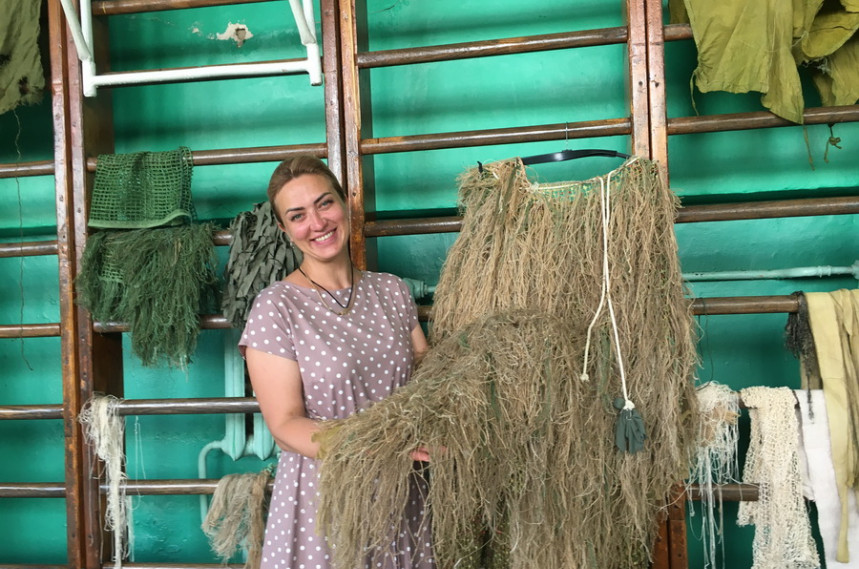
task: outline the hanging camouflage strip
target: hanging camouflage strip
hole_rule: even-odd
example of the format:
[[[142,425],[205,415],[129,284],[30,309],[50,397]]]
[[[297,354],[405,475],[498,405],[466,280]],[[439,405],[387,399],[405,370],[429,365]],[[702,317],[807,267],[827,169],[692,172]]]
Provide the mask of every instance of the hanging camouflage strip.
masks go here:
[[[442,567],[505,567],[513,569],[645,568],[670,487],[688,476],[697,411],[692,374],[696,358],[690,302],[684,298],[674,235],[675,196],[662,184],[656,164],[636,158],[606,176],[582,182],[532,184],[521,161],[516,158],[467,171],[461,180],[462,231],[448,254],[435,295],[430,350],[408,384],[361,414],[327,425],[322,434],[319,523],[334,544],[337,566],[358,567],[368,546],[385,547],[390,523],[402,515],[414,471],[409,451],[420,446],[430,449],[428,506],[431,510],[435,554]],[[637,453],[619,451],[615,439],[618,412],[612,405],[623,390],[617,351],[624,353],[628,395],[643,418],[645,439]],[[612,300],[612,310],[599,310],[604,291]],[[624,437],[626,446],[641,442]]]
[[[242,549],[246,554],[245,569],[259,569],[261,559],[267,509],[267,503],[270,498],[267,486],[272,478],[271,473],[267,468],[258,473],[229,474],[220,479],[213,495],[210,507],[202,525],[202,529],[208,538],[212,550],[221,560],[225,564]]]
[[[221,311],[233,327],[240,329],[244,327],[248,312],[257,293],[273,282],[281,279],[293,272],[300,262],[300,251],[290,245],[285,233],[279,229],[276,219],[271,209],[270,203],[266,201],[255,205],[252,210],[240,213],[231,223],[230,230],[232,237],[227,264],[225,270],[225,288],[221,303]]]
[[[41,101],[45,84],[45,79],[40,54],[39,40],[40,32],[40,11],[42,2],[34,0],[4,0],[0,16],[0,93],[0,115],[23,104],[33,104]]]

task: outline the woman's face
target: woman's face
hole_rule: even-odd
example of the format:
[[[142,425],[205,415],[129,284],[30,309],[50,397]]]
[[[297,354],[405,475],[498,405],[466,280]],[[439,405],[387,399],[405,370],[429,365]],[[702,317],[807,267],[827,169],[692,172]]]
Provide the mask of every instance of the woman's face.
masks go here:
[[[348,254],[346,250],[349,239],[349,223],[344,202],[332,187],[328,179],[321,175],[310,174],[297,177],[283,185],[275,199],[275,204],[281,223],[281,228],[298,248],[303,252],[304,258],[324,262],[332,260],[343,254]]]

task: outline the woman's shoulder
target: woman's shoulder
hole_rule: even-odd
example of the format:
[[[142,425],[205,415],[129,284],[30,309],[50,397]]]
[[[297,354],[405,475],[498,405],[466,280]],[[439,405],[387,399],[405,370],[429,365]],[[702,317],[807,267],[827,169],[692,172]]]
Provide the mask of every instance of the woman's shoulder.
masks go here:
[[[256,296],[254,303],[255,307],[261,308],[261,305],[274,304],[281,306],[285,304],[291,304],[299,300],[302,294],[301,288],[284,280],[279,280],[270,284],[261,290]]]
[[[408,292],[409,288],[404,279],[394,274],[383,272],[363,271],[362,278],[367,280],[368,283],[377,288],[383,289],[404,291]]]
[[[372,282],[379,283],[390,283],[405,284],[402,278],[391,273],[384,272],[366,271],[362,271],[362,278],[365,278]]]

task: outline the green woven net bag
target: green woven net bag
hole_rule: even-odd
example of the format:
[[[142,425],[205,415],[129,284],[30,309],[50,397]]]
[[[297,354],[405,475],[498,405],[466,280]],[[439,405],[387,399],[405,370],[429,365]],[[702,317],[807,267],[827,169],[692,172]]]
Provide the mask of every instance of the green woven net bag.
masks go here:
[[[125,154],[107,154],[99,156],[90,206],[89,226],[96,228],[129,229],[159,227],[186,223],[197,218],[191,197],[192,156],[189,148],[181,147],[176,150],[157,152],[140,152]]]

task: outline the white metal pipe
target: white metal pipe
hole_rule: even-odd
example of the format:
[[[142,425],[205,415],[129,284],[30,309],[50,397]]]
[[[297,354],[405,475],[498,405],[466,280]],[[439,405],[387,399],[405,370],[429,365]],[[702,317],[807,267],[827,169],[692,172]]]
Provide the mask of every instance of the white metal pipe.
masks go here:
[[[77,12],[71,0],[60,0],[66,19],[69,28],[75,45],[78,56],[81,61],[89,61],[93,59],[91,50],[87,42],[84,38]]]
[[[315,29],[314,4],[314,0],[303,0],[303,18],[295,17],[302,40],[303,45],[305,45],[308,65],[307,70],[311,85],[316,86],[322,84],[322,62],[319,43],[316,38]],[[308,31],[309,41],[305,41],[305,35],[301,30],[302,24]],[[290,0],[294,15],[296,12],[295,8],[298,0]]]
[[[237,64],[199,67],[195,68],[154,70],[112,73],[105,75],[97,75],[91,47],[93,43],[91,0],[81,0],[81,15],[79,25],[71,0],[61,0],[82,62],[82,84],[84,96],[89,97],[95,96],[99,87],[191,81],[209,79],[219,79],[305,73],[309,75],[311,85],[320,85],[322,81],[322,71],[320,49],[316,38],[313,0],[289,0],[302,43],[306,47],[307,59],[302,61]]]
[[[302,0],[289,0],[290,5],[301,39],[303,45],[316,44],[315,27],[313,15],[313,7],[312,3],[306,0],[302,4]],[[308,6],[309,8],[309,18],[308,15]]]
[[[828,266],[802,267],[773,270],[765,270],[702,272],[683,273],[682,278],[687,281],[722,281],[768,279],[782,279],[837,276],[842,275],[851,275],[859,281],[859,260],[851,266]]]
[[[91,51],[91,57],[86,60],[82,60],[81,79],[83,93],[85,97],[92,97],[96,95],[96,86],[94,82],[97,73],[94,53],[95,51],[91,0],[80,0],[81,14],[81,28],[84,41]]]
[[[308,60],[295,61],[273,62],[209,66],[190,68],[111,73],[94,77],[93,86],[98,87],[143,84],[161,83],[173,81],[188,81],[206,79],[249,77],[270,75],[291,74],[309,72]]]
[[[223,441],[212,441],[205,445],[198,455],[198,477],[201,479],[205,479],[208,477],[207,472],[207,465],[206,460],[209,453],[213,450],[223,450]],[[204,521],[208,512],[208,501],[207,496],[201,495],[199,499],[201,516],[201,522]]]

